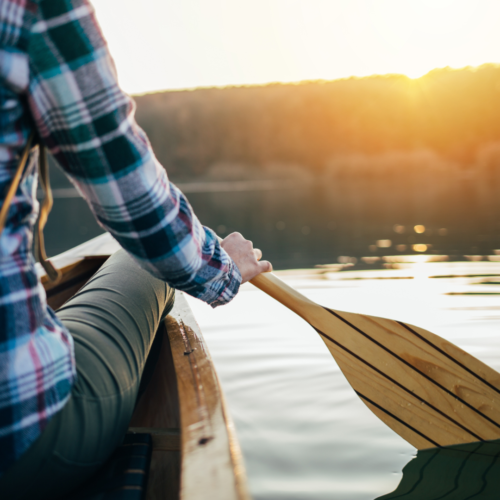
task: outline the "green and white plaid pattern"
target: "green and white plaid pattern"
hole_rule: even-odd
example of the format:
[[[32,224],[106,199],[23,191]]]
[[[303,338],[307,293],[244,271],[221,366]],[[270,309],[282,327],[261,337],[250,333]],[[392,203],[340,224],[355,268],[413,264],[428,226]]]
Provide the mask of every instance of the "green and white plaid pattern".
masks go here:
[[[0,201],[15,171],[18,156],[31,132],[34,128],[90,206],[97,219],[143,267],[160,279],[214,306],[228,302],[237,292],[242,279],[238,269],[220,246],[214,233],[200,224],[183,194],[168,181],[167,174],[155,157],[147,138],[134,120],[134,102],[118,86],[114,65],[88,0],[0,0]],[[36,174],[29,167],[9,211],[6,227],[0,238],[0,474],[24,453],[40,434],[48,421],[66,402],[75,377],[71,337],[46,305],[44,292],[36,275],[31,250],[33,224],[38,210],[36,198]]]

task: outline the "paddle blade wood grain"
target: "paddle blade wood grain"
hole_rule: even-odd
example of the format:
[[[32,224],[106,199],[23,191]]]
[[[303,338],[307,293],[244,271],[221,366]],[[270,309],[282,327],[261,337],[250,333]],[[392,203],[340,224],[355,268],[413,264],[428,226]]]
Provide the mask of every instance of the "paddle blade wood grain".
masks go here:
[[[423,329],[392,320],[338,311],[323,307],[311,301],[270,273],[253,278],[252,283],[306,320],[320,335],[351,385],[363,402],[385,423],[407,441],[418,449],[422,449],[496,439],[500,439],[500,374],[453,344]]]

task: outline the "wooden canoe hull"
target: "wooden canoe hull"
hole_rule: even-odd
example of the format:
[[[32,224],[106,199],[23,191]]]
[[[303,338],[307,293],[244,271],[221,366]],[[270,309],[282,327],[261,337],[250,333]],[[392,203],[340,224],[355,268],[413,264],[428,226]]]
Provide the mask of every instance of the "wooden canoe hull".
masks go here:
[[[130,432],[147,432],[153,436],[153,451],[146,496],[147,500],[206,500],[210,498],[221,500],[249,500],[244,465],[232,421],[228,412],[218,378],[206,344],[183,292],[176,292],[176,301],[173,309],[165,321],[164,337],[160,355],[154,374],[133,415],[130,426]],[[47,303],[56,310],[77,292],[119,246],[109,235],[105,234],[50,260],[64,273],[61,281],[54,285],[49,283],[40,266],[41,280],[47,292]]]

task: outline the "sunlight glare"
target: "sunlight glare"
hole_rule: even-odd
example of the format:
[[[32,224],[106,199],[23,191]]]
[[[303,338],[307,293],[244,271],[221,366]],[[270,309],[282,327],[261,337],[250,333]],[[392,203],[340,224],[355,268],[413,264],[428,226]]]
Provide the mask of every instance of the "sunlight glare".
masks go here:
[[[436,67],[454,67],[475,66],[488,62],[500,62],[500,33],[494,21],[500,17],[500,2],[493,0],[474,2],[466,0],[318,0],[255,0],[251,2],[240,0],[185,0],[181,3],[167,3],[155,0],[93,0],[96,11],[117,66],[120,80],[125,90],[136,93],[156,90],[220,85],[251,84],[278,81],[286,82],[316,79],[330,79],[377,74],[400,73],[416,79]]]
[[[426,252],[428,248],[428,246],[424,244],[414,244],[413,246],[413,250],[417,252]]]

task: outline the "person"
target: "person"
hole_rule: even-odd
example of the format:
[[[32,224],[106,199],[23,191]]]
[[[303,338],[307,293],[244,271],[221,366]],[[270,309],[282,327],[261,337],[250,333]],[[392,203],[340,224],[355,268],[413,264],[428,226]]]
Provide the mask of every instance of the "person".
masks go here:
[[[236,232],[220,243],[213,231],[201,225],[184,195],[169,181],[165,170],[157,161],[146,136],[134,119],[134,101],[119,88],[113,62],[89,0],[0,0],[0,201],[11,183],[21,153],[32,131],[36,132],[38,142],[45,145],[86,200],[100,225],[119,242],[125,251],[117,252],[76,296],[55,314],[46,304],[45,292],[37,275],[31,250],[33,229],[37,214],[37,148],[33,148],[0,238],[0,498],[58,498],[87,480],[105,461],[124,436],[135,403],[141,375],[159,323],[173,303],[173,289],[182,290],[216,307],[227,303],[237,294],[240,284],[273,267],[268,261],[259,261],[262,253]]]

